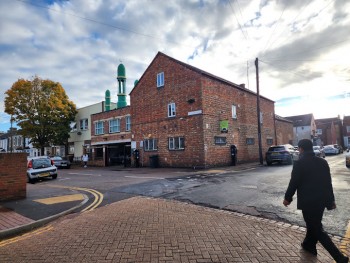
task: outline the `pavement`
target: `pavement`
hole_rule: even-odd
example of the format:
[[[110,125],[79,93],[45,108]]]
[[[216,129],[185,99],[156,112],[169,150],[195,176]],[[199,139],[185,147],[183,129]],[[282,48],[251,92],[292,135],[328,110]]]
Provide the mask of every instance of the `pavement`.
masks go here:
[[[73,199],[56,209],[43,209],[44,205],[38,201],[38,196],[42,201],[44,193],[32,193],[28,190],[27,199],[0,203],[0,262],[191,262],[333,262],[328,253],[318,244],[318,256],[316,257],[300,249],[300,244],[305,234],[305,228],[303,227],[235,212],[227,211],[159,198],[133,197],[85,212],[77,212],[89,200],[86,195],[74,195]],[[238,166],[211,169],[204,171],[208,173],[224,173],[243,170],[254,169],[258,164],[244,164]],[[346,255],[350,255],[350,239],[333,236],[334,242]],[[169,173],[169,169],[157,168],[154,173]],[[37,216],[29,218],[29,213]],[[72,195],[71,191],[67,189],[67,194]],[[60,193],[65,194],[64,190],[60,189]]]

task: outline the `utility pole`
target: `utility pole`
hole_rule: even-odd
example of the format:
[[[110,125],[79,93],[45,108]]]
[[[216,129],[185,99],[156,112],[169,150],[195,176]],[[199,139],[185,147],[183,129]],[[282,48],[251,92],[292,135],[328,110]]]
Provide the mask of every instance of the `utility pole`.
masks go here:
[[[259,70],[258,59],[257,57],[255,61],[256,71],[256,75],[257,93],[257,110],[258,128],[258,134],[259,152],[259,159],[261,166],[263,163],[262,147],[261,138],[261,126],[260,109],[260,102],[259,85]]]

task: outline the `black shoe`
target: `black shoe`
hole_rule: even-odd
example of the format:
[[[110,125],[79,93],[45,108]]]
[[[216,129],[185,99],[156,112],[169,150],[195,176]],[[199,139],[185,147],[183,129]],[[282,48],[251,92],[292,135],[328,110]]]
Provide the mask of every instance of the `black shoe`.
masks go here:
[[[301,243],[301,247],[308,252],[314,255],[315,256],[317,256],[317,251],[316,247],[310,247],[306,245],[303,243]],[[345,260],[344,262],[346,262]]]
[[[349,262],[349,258],[344,256],[343,257],[343,258],[339,260],[335,261],[338,263],[348,263]]]

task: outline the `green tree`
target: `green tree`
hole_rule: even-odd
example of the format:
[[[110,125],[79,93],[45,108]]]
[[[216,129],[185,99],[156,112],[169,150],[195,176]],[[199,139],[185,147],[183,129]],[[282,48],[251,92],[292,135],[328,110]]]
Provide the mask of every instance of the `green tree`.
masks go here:
[[[70,123],[74,120],[77,113],[75,104],[69,99],[60,83],[49,80],[43,80],[36,75],[32,80],[19,79],[14,83],[10,89],[5,92],[5,112],[10,115],[21,129],[21,134],[26,137],[31,139],[33,146],[41,149],[41,154],[44,155],[44,147],[54,145],[65,145],[67,150],[70,127]]]

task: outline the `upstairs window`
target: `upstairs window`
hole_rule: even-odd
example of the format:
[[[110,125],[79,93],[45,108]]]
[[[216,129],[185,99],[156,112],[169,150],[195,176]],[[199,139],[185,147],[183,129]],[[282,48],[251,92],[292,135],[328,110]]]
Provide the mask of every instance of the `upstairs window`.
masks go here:
[[[249,145],[254,145],[255,143],[255,139],[253,138],[246,138],[246,144]]]
[[[131,129],[131,118],[132,117],[128,116],[126,118],[126,131],[130,131]]]
[[[80,122],[80,130],[87,130],[88,128],[88,119],[81,119]]]
[[[101,122],[96,122],[95,125],[95,135],[99,135],[104,134],[104,128],[103,123],[104,125],[103,121],[99,121]]]
[[[168,105],[168,117],[175,117],[176,115],[176,108],[175,103],[171,103],[169,104]]]
[[[158,73],[157,76],[157,88],[163,87],[164,85],[164,72],[160,72],[162,73]]]
[[[112,119],[114,120],[110,120],[109,123],[109,133],[113,133],[120,132],[120,119]]]
[[[346,126],[347,132],[348,133],[350,133],[350,126]]]
[[[236,105],[232,105],[232,117],[233,119],[237,119],[237,109]]]
[[[318,135],[322,135],[322,129],[317,129],[316,132]],[[349,126],[349,128],[350,128],[350,127]]]

